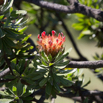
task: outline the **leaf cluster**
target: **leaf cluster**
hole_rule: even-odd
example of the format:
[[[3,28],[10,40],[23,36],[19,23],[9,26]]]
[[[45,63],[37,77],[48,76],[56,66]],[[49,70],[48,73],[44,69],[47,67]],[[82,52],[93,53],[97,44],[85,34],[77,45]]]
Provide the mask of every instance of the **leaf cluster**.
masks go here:
[[[80,81],[79,77],[74,75],[75,71],[72,69],[64,68],[68,65],[69,61],[65,58],[70,54],[68,53],[64,53],[64,51],[60,51],[54,59],[51,55],[47,56],[44,51],[42,51],[38,54],[33,54],[29,53],[29,50],[33,48],[27,41],[31,35],[28,35],[24,34],[25,29],[26,31],[27,26],[24,26],[27,21],[28,20],[24,20],[23,16],[27,13],[23,10],[13,10],[12,6],[13,2],[13,0],[9,0],[9,2],[5,2],[0,8],[0,74],[3,71],[8,68],[10,69],[10,73],[9,73],[3,76],[5,77],[0,77],[0,87],[4,87],[7,88],[3,91],[0,91],[0,102],[7,103],[32,103],[32,102],[35,98],[35,96],[30,96],[32,95],[38,90],[45,90],[45,97],[48,98],[51,96],[55,98],[56,98],[57,94],[61,93],[65,93],[65,89],[68,88],[66,91],[67,93],[71,92],[75,93],[75,90],[71,88],[72,86],[77,87],[83,87],[87,86],[90,82],[89,80],[85,85],[83,85],[84,75],[82,75],[82,79]],[[23,2],[25,6],[29,8],[30,9],[25,9],[28,11],[29,15],[32,15],[29,22],[28,21],[28,26],[29,24],[33,24],[37,22],[36,20],[38,18],[38,21],[41,25],[43,22],[39,20],[37,11],[40,11],[41,8],[36,7],[34,5],[24,2]],[[46,11],[45,16],[49,15],[47,19],[53,21],[51,26],[53,27],[58,24],[56,19],[56,21],[55,22],[53,11],[49,11],[52,13],[48,15]],[[66,2],[67,1],[57,0],[57,2],[65,4]],[[32,60],[28,58],[32,56],[34,56],[34,60]],[[31,18],[33,16],[37,15],[36,19]],[[81,71],[77,70],[78,74]],[[65,14],[61,16],[65,17]]]
[[[98,21],[97,20],[90,17],[86,16],[82,14],[77,14],[79,13],[75,14],[77,19],[77,22],[72,25],[75,29],[80,31],[80,33],[78,39],[80,39],[85,36],[87,36],[90,38],[88,39],[93,39],[97,41],[97,45],[98,47],[102,47],[103,45],[102,40],[103,42],[103,35],[102,37],[103,29],[102,31],[103,27],[103,26],[102,22]],[[92,8],[101,9],[102,7],[101,2],[102,4],[102,1],[96,0],[89,0],[83,1],[85,0],[79,0],[80,2],[81,3]]]
[[[37,76],[39,78],[36,78],[36,79],[40,78],[38,79],[41,79],[38,83],[41,88],[45,88],[46,96],[46,98],[49,98],[51,94],[54,97],[56,97],[56,94],[62,92],[63,92],[61,88],[64,86],[70,86],[72,85],[72,81],[70,81],[65,78],[65,74],[70,72],[72,70],[66,70],[64,69],[65,67],[69,62],[68,60],[64,61],[64,58],[67,57],[68,53],[62,54],[65,52],[61,51],[59,52],[56,57],[52,58],[52,56],[50,55],[47,56],[43,50],[42,52],[41,50],[40,55],[36,55],[35,59],[34,60],[34,66],[38,69],[36,70],[39,74],[39,72],[42,72],[42,74]]]

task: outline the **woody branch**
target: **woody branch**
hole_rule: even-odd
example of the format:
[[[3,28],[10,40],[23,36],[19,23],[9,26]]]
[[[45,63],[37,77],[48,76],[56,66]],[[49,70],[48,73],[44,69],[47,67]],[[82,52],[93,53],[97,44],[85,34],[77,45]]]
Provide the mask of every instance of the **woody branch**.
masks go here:
[[[79,3],[78,0],[66,0],[71,4],[68,6],[63,5],[50,2],[38,0],[25,0],[23,1],[27,1],[27,2],[35,4],[41,7],[48,8],[46,9],[51,9],[57,11],[68,13],[80,13],[86,15],[90,17],[92,17],[100,21],[103,21],[103,11],[99,9],[96,9],[88,7]]]

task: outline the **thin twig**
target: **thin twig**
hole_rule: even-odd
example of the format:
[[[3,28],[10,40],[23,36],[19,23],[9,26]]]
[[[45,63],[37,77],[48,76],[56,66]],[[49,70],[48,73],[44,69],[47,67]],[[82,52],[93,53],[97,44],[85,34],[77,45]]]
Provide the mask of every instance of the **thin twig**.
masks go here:
[[[68,65],[67,66],[67,67],[74,68],[91,68],[96,69],[94,68],[99,68],[103,67],[103,60],[99,60],[95,61],[70,61]],[[10,69],[8,67],[7,69],[3,71],[0,73],[0,77],[2,77],[9,73],[10,71]]]
[[[11,64],[9,60],[8,59],[6,54],[4,54],[4,57],[7,64],[9,68],[11,73],[12,73],[13,76],[14,74],[10,65]]]
[[[5,71],[0,72],[0,78],[8,74],[9,72],[10,74],[10,69],[8,68],[4,70]]]
[[[85,91],[81,91],[83,96],[89,96],[87,97],[92,96],[99,96],[97,95],[102,96],[103,95],[103,91],[99,91],[93,90],[95,91],[83,90]],[[68,97],[66,98],[70,97],[68,98],[75,97],[75,94],[71,92],[67,93],[60,93],[57,95],[64,97]]]
[[[51,101],[51,103],[55,103],[55,98],[52,98]]]
[[[67,66],[67,67],[74,68],[90,68],[94,69],[103,67],[103,60],[99,60],[95,61],[70,61],[68,65]]]

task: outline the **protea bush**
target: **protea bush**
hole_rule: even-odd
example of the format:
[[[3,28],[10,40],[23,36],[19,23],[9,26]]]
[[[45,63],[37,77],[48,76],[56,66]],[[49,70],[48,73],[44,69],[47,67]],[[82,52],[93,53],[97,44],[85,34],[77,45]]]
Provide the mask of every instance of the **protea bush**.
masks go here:
[[[68,53],[64,52],[64,48],[63,45],[65,41],[65,35],[64,37],[63,33],[59,33],[57,37],[55,30],[54,32],[54,30],[51,31],[52,35],[47,35],[45,31],[42,32],[40,37],[40,35],[38,35],[38,44],[37,49],[38,47],[38,53],[40,53],[36,55],[34,61],[34,66],[36,67],[36,71],[38,72],[42,72],[42,75],[38,76],[41,78],[37,79],[40,81],[37,82],[41,88],[45,89],[45,94],[47,99],[51,94],[54,97],[56,97],[56,94],[60,92],[63,92],[61,88],[64,86],[71,86],[72,84],[72,82],[67,79],[65,75],[65,73],[67,73],[71,71],[72,70],[66,70],[64,69],[69,62],[69,60],[65,60],[65,57],[69,56],[68,55]]]
[[[47,99],[51,96],[56,97],[57,94],[61,92],[65,92],[63,90],[63,86],[71,86],[72,82],[69,80],[67,74],[72,70],[66,70],[65,68],[69,61],[64,58],[68,56],[68,53],[65,52],[65,49],[63,45],[65,41],[65,37],[62,32],[57,35],[56,36],[56,32],[52,29],[52,35],[48,34],[44,31],[39,35],[38,36],[38,44],[37,49],[38,49],[37,53],[39,54],[29,53],[29,52],[33,47],[27,42],[28,38],[32,35],[27,35],[23,33],[26,29],[28,27],[23,25],[27,22],[25,21],[24,21],[23,17],[26,13],[26,11],[21,10],[17,11],[19,10],[14,11],[12,7],[13,1],[14,0],[10,0],[10,1],[3,4],[0,9],[1,14],[0,17],[0,65],[1,69],[0,72],[4,72],[6,70],[8,71],[6,75],[4,77],[0,76],[0,83],[1,81],[0,87],[5,87],[5,90],[0,92],[0,96],[1,101],[5,100],[2,98],[9,98],[5,101],[13,103],[19,102],[17,103],[31,103],[34,98],[35,97],[31,95],[36,91],[39,90],[44,90],[44,95]],[[30,59],[31,56],[34,56],[34,58]],[[33,66],[31,68],[30,64],[31,65]]]

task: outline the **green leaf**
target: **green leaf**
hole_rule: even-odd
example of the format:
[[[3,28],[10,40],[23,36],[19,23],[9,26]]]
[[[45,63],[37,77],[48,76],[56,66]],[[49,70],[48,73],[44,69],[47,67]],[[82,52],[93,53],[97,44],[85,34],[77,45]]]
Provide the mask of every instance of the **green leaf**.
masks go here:
[[[8,45],[4,42],[6,41],[2,41],[3,43],[3,49],[7,54],[11,54],[11,51],[9,47],[8,49]]]
[[[19,24],[19,26],[23,26],[28,20],[25,20],[25,21]]]
[[[26,77],[22,77],[22,81],[26,82],[25,81],[28,83],[26,84],[36,84],[32,82],[35,82],[30,78]]]
[[[49,61],[53,62],[52,61],[52,57],[50,53],[48,56]]]
[[[79,39],[83,38],[82,37],[86,35],[90,35],[93,34],[90,30],[83,30],[80,34],[78,38]]]
[[[84,87],[91,83],[91,81],[90,79],[87,83],[82,86],[83,87]]]
[[[23,94],[26,93],[26,87],[28,86],[24,85],[23,88]]]
[[[13,10],[13,7],[10,7],[10,14]]]
[[[82,83],[82,81],[76,81],[76,86],[81,87]]]
[[[11,8],[14,0],[10,0],[10,1],[6,3],[6,6],[5,4],[2,11],[4,12],[8,11],[9,8],[10,10],[10,6]]]
[[[99,73],[101,70],[99,69],[95,69],[95,72]]]
[[[43,57],[46,62],[48,62],[48,58],[44,51],[41,52],[41,57]]]
[[[34,74],[34,77],[31,79],[33,80],[37,80],[44,77],[44,72],[43,74],[39,74],[35,76]]]
[[[3,46],[1,37],[0,40],[0,50],[2,50],[2,46]]]
[[[3,27],[5,28],[8,27],[8,26],[10,22],[11,21],[10,16],[6,19],[6,21]]]
[[[64,52],[63,51],[59,51],[59,52],[55,58],[56,61],[57,59],[57,58],[61,56],[61,54],[62,56]]]
[[[57,65],[55,64],[60,63],[60,61],[61,61],[66,57],[67,57],[69,53],[65,53],[67,54],[63,54],[57,58],[55,60],[54,64]]]
[[[16,14],[20,14],[24,15],[28,13],[27,12],[26,10],[16,10]]]
[[[17,58],[13,58],[15,59],[12,59],[11,63],[12,61],[15,65],[17,62]]]
[[[49,63],[49,66],[51,66],[55,63]]]
[[[55,81],[53,85],[58,92],[62,92],[62,90],[60,88],[58,83],[56,82]]]
[[[15,24],[16,25],[20,23],[23,19],[23,17],[18,20],[17,21]]]
[[[8,8],[11,7],[12,7],[13,3],[14,0],[10,0],[9,3]]]
[[[29,26],[25,26],[25,27],[19,30],[19,32],[24,32],[27,28]]]
[[[27,35],[22,41],[22,43],[26,42],[31,35],[31,34]]]
[[[29,94],[28,92],[29,95],[24,97],[25,98],[22,97],[23,100],[25,100],[25,103],[32,103],[33,97],[30,97],[30,92]]]
[[[19,71],[20,75],[23,74],[23,73],[26,68],[27,67],[28,67],[28,65],[29,61],[25,61],[25,59],[21,59],[19,62],[18,67],[19,65]],[[25,66],[26,64],[26,67]]]
[[[17,88],[14,86],[12,86],[12,91],[13,93],[11,94],[17,95]]]
[[[82,32],[83,34],[88,35],[93,34],[90,30],[86,30]]]
[[[69,59],[68,61],[62,62],[61,61],[57,63],[55,63],[55,66],[67,66],[69,63]]]
[[[52,87],[52,85],[48,82],[46,86],[46,89],[45,90],[48,95],[52,94],[51,93]]]
[[[17,95],[20,96],[23,92],[23,85],[19,79],[19,81],[17,85]]]
[[[62,69],[64,70],[59,70],[59,74],[69,73],[69,72],[73,71],[73,69],[69,70]]]
[[[0,99],[0,103],[9,103],[15,99]]]
[[[49,95],[46,93],[45,94],[45,98],[47,99],[51,96]]]
[[[17,36],[18,36],[16,32],[15,34],[11,29],[7,28],[4,28],[5,33],[6,31],[6,36],[12,39],[18,39]]]
[[[79,39],[80,39],[85,35],[82,33],[81,32],[78,38]]]
[[[16,45],[12,40],[5,36],[4,39],[6,44],[11,47],[15,47]]]
[[[84,28],[83,21],[82,23],[80,22],[81,23],[76,23],[71,26],[73,27],[77,30],[83,30]]]
[[[34,24],[36,20],[36,19],[33,18],[33,20],[28,21],[27,25]]]
[[[0,27],[0,38],[4,37],[5,35]]]
[[[8,96],[8,92],[7,94],[6,90],[2,91],[0,91],[0,96]]]
[[[45,85],[48,79],[47,78],[43,78],[39,83],[40,88],[41,87]]]
[[[69,53],[71,52],[72,48],[69,48],[68,50],[64,52],[64,54]]]
[[[12,11],[11,14],[11,19],[16,19],[18,16],[18,14],[16,14],[16,11]]]
[[[76,14],[77,16],[81,18],[85,17],[83,14],[77,13]]]
[[[13,75],[11,75],[9,74],[4,77],[7,79],[12,79],[17,78]]]
[[[13,93],[14,92],[18,91],[17,90],[17,89],[14,85],[12,88]]]
[[[68,80],[63,78],[64,77],[59,77],[60,81],[62,84],[62,85],[67,86],[71,86],[72,84],[72,82]]]
[[[58,76],[55,74],[53,74],[53,78],[56,83],[60,83],[60,81],[59,76]]]
[[[89,100],[88,97],[86,97],[83,102],[84,103],[88,103]]]
[[[56,99],[56,92],[55,88],[52,88],[52,92],[51,93],[54,99],[55,97]]]
[[[19,99],[18,103],[23,103],[23,100],[21,99]]]
[[[5,59],[3,58],[1,58],[0,62],[0,66],[1,66],[5,63]]]
[[[41,63],[45,66],[49,66],[48,65],[44,60],[45,59],[41,59]]]
[[[5,15],[0,15],[0,21],[4,16]]]

